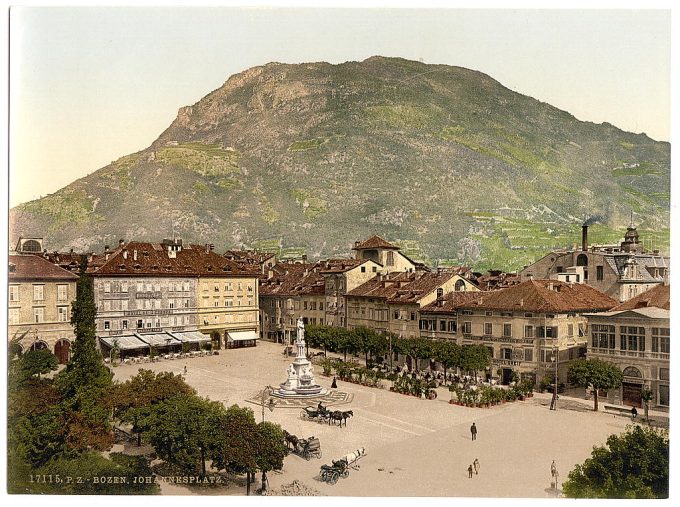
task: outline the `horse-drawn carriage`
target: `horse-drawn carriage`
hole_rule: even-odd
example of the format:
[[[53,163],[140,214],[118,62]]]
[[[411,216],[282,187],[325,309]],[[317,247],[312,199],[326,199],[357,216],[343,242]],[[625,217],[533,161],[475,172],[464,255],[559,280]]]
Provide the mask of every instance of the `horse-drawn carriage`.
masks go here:
[[[319,459],[322,457],[322,453],[319,439],[314,437],[310,437],[309,439],[300,439],[299,442],[297,452],[300,456],[309,461],[313,456]]]
[[[320,479],[332,485],[335,484],[340,477],[344,478],[348,478],[350,468],[357,470],[360,466],[356,462],[367,453],[363,447],[347,454],[338,460],[333,460],[331,465],[322,465],[320,472]]]
[[[338,421],[341,428],[344,421],[345,427],[346,425],[347,419],[353,416],[353,410],[343,411],[332,411],[320,404],[316,408],[312,407],[305,407],[301,412],[300,417],[304,420],[313,420],[320,423],[326,421],[330,424]]]

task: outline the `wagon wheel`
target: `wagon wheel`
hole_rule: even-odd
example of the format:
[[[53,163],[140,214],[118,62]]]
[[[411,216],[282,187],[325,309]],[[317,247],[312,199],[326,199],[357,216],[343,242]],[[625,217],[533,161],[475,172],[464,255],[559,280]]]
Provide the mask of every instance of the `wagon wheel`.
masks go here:
[[[343,470],[342,475],[343,478],[347,478],[349,475],[349,468],[347,468]]]
[[[339,477],[339,473],[336,471],[332,471],[329,478],[328,482],[332,485],[336,484],[337,482]]]

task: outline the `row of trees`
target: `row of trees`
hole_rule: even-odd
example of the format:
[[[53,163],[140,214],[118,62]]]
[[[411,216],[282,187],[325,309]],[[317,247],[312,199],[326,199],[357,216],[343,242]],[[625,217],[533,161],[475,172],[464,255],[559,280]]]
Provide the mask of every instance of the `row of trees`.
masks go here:
[[[348,354],[363,354],[367,366],[382,362],[387,355],[394,353],[413,358],[417,371],[419,360],[433,360],[441,364],[446,374],[449,369],[456,368],[464,372],[470,372],[476,375],[480,371],[484,371],[491,363],[489,353],[485,346],[475,345],[461,345],[448,341],[438,341],[422,338],[401,338],[393,334],[382,334],[368,328],[362,327],[350,330],[328,326],[315,326],[311,325],[306,327],[305,334],[305,339],[308,346],[323,349],[324,353],[331,352],[343,353],[346,362]]]

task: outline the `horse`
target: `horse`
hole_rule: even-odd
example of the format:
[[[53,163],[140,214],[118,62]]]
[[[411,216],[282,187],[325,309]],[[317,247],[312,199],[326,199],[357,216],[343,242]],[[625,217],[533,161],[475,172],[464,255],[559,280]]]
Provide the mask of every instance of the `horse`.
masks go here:
[[[285,440],[287,448],[291,448],[290,447],[291,444],[294,451],[295,452],[299,451],[298,450],[299,441],[298,437],[289,433],[285,430],[283,430]]]
[[[354,411],[351,410],[347,411],[333,411],[330,416],[329,421],[329,425],[331,421],[339,421],[341,428],[342,426],[343,420],[345,424],[346,427],[346,422],[347,418],[353,416],[353,412]]]

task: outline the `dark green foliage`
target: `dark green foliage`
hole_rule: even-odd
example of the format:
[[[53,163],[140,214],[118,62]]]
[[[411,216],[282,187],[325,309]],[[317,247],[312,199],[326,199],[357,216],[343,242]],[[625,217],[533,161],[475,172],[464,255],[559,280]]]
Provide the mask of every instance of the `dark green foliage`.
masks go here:
[[[58,363],[56,356],[50,351],[46,349],[40,350],[30,350],[22,355],[19,361],[20,369],[19,375],[26,379],[30,377],[37,376],[38,378],[42,375],[48,373],[57,369]]]
[[[573,498],[604,498],[653,499],[668,498],[669,486],[669,441],[667,435],[655,430],[636,425],[620,435],[611,435],[607,440],[607,446],[594,447],[591,457],[569,473],[568,479],[563,485],[564,495]]]
[[[594,411],[598,411],[598,390],[605,390],[618,388],[621,384],[623,377],[622,371],[617,365],[596,358],[594,359],[580,359],[571,363],[568,372],[568,380],[571,384],[587,388],[592,386],[594,394]]]
[[[607,232],[620,241],[632,208],[640,230],[660,230],[656,244],[666,248],[669,232],[670,145],[619,130],[611,125],[581,122],[568,113],[510,90],[482,73],[458,67],[424,64],[396,58],[378,57],[336,65],[317,63],[298,65],[272,64],[234,77],[191,107],[191,115],[181,114],[148,149],[120,159],[45,198],[18,206],[10,212],[11,235],[40,234],[57,250],[76,238],[103,238],[86,248],[101,248],[109,237],[124,237],[128,230],[149,231],[137,240],[158,241],[156,223],[169,223],[171,213],[163,203],[170,199],[182,213],[196,218],[182,223],[178,232],[188,242],[232,245],[235,240],[251,248],[268,241],[282,247],[281,253],[293,248],[326,257],[349,253],[354,240],[377,234],[402,244],[419,260],[473,265],[479,270],[495,267],[518,269],[558,246],[565,247],[580,239],[580,227],[571,217],[603,215]],[[609,242],[598,239],[593,227],[593,242]]]

